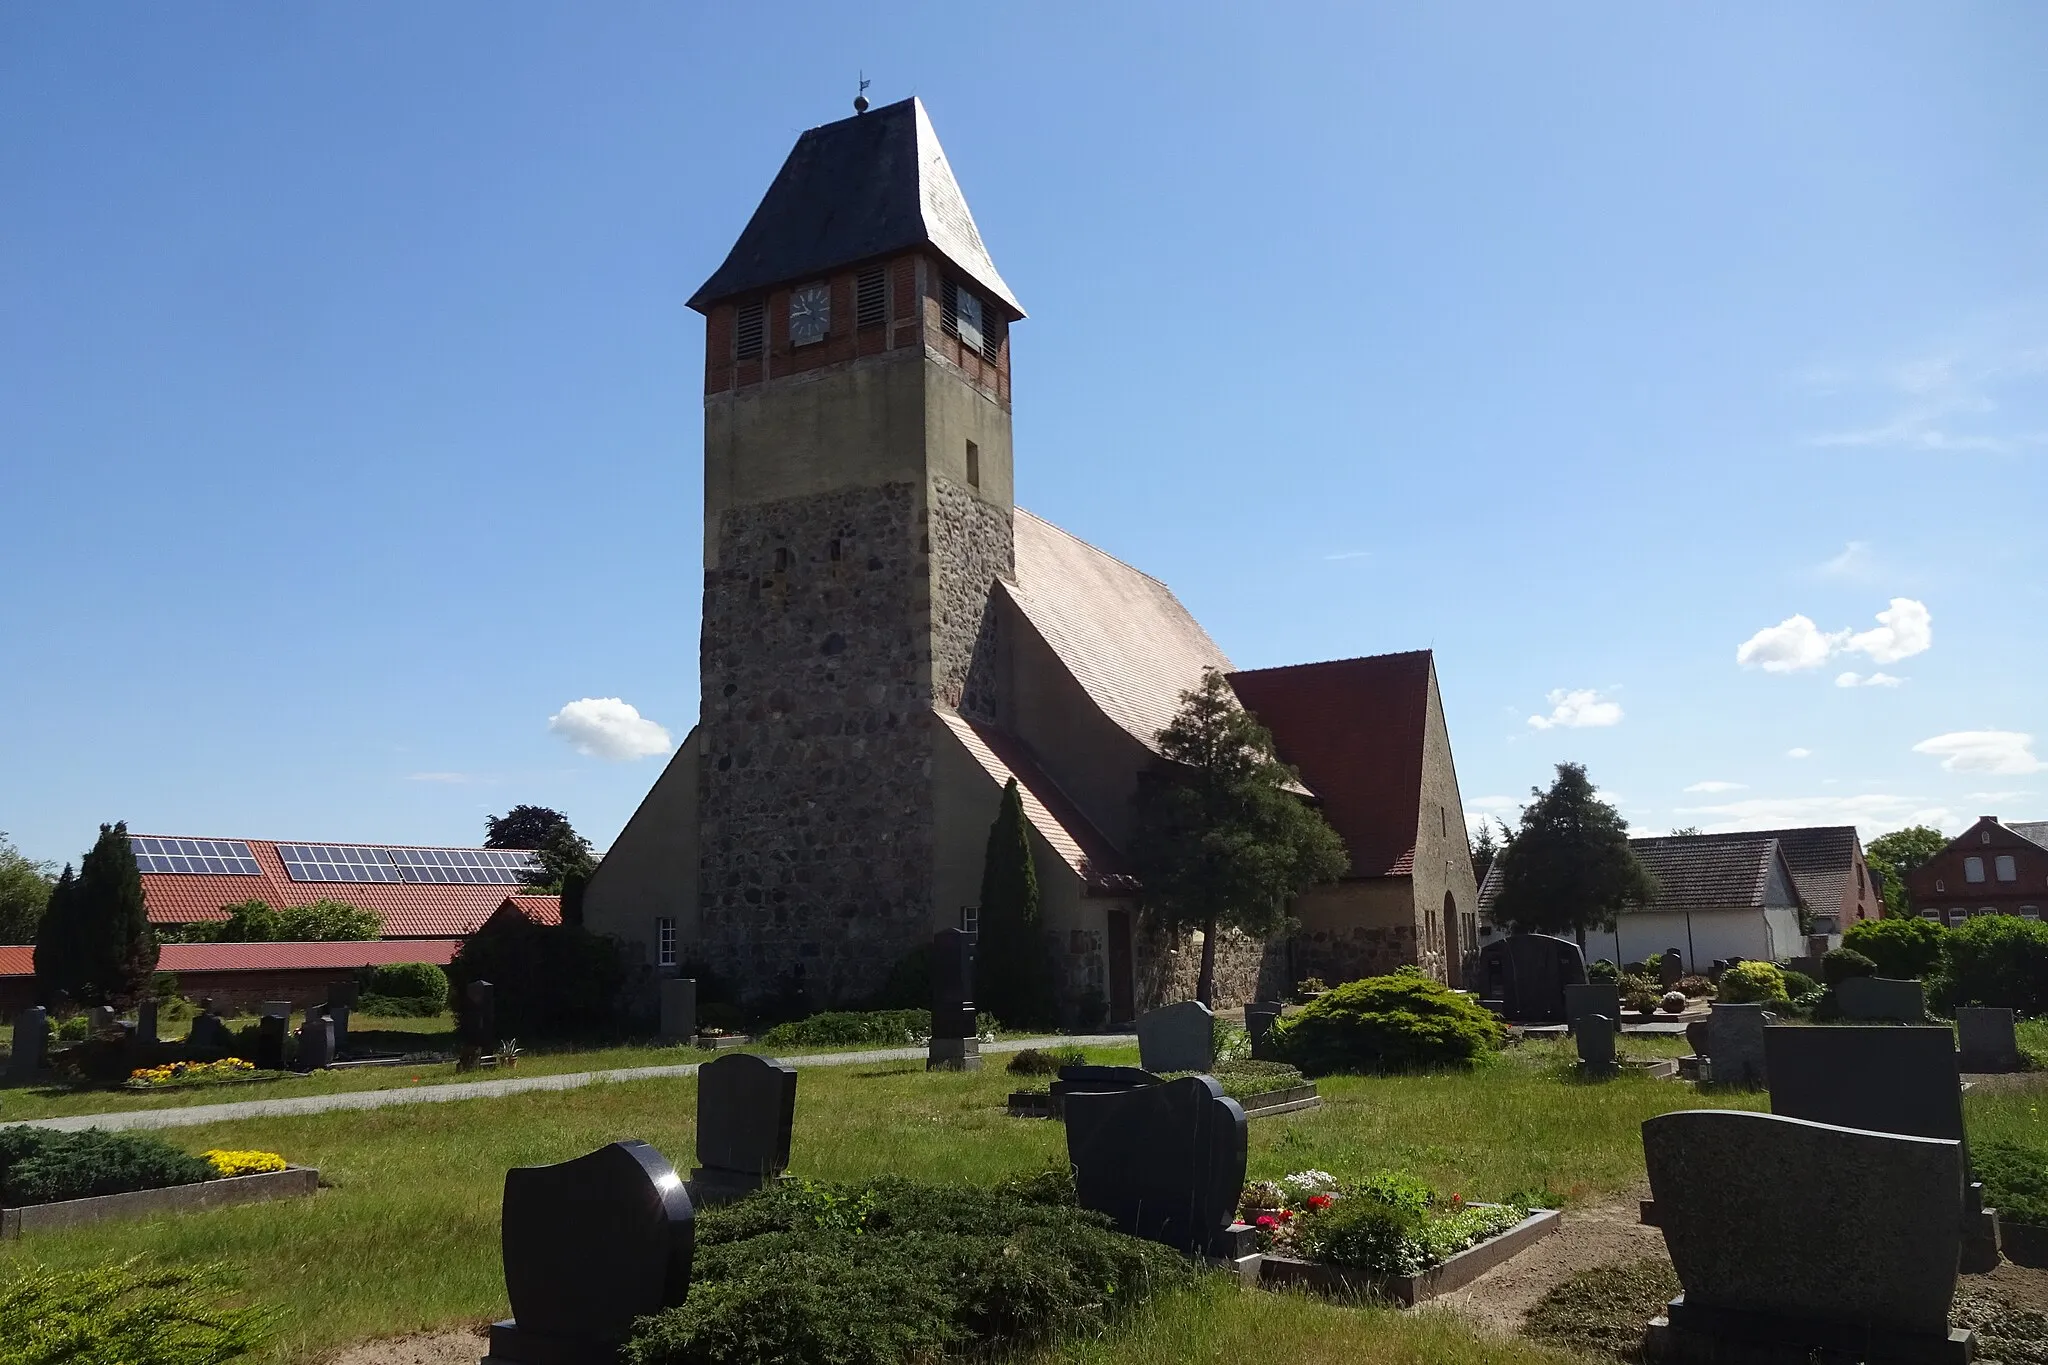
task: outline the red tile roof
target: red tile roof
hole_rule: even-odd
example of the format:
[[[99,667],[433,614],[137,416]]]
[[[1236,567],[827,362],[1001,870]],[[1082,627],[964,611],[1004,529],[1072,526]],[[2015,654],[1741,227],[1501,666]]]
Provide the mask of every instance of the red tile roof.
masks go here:
[[[517,915],[536,925],[553,926],[563,922],[560,906],[560,897],[552,895],[507,895],[489,918],[493,922],[507,915]]]
[[[1026,818],[1052,849],[1094,889],[1116,893],[1135,889],[1136,881],[1126,873],[1114,848],[1039,766],[1021,742],[999,730],[942,710],[936,713],[966,750],[999,786],[1016,777]]]
[[[161,948],[156,970],[182,975],[224,971],[333,970],[401,962],[427,962],[446,967],[462,944],[461,939],[401,939],[397,940],[298,943],[293,942],[166,944]],[[0,977],[33,975],[33,947],[0,947]]]
[[[1299,770],[1305,783],[1322,799],[1322,813],[1348,846],[1354,877],[1410,875],[1420,815],[1423,750],[1432,667],[1432,651],[1419,651],[1233,673],[1229,678],[1241,702],[1273,734],[1279,757]]]
[[[277,841],[245,840],[263,872],[256,876],[212,874],[144,873],[142,878],[150,922],[160,925],[224,920],[223,906],[257,898],[280,908],[331,898],[381,915],[386,938],[458,938],[475,931],[508,896],[505,884],[371,883],[294,882],[286,872],[277,851]],[[414,846],[357,845],[363,847],[418,847]]]

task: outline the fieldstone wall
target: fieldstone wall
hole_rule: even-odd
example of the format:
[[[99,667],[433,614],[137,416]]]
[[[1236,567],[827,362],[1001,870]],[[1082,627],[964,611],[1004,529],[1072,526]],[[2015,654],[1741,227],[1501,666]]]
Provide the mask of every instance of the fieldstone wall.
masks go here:
[[[925,524],[930,560],[931,679],[933,700],[978,720],[994,720],[997,680],[994,615],[990,589],[996,578],[1015,579],[1013,516],[1005,509],[985,501],[968,488],[936,476],[932,480]]]
[[[1440,979],[1444,969],[1440,955],[1420,952],[1414,923],[1346,926],[1298,930],[1294,942],[1294,966],[1301,980],[1315,976],[1331,986],[1366,977],[1389,974],[1403,966],[1417,966]]]
[[[706,576],[701,649],[700,930],[704,956],[749,999],[794,990],[818,1006],[855,999],[878,988],[895,962],[929,937],[933,832],[926,616],[928,563],[918,486],[892,483],[729,509],[720,518],[716,565]]]
[[[1157,926],[1148,916],[1141,919],[1134,946],[1137,1010],[1141,1012],[1196,997],[1200,974],[1201,944],[1192,932],[1176,933]],[[1287,948],[1284,934],[1262,941],[1232,930],[1219,933],[1216,956],[1214,1008],[1221,1010],[1261,999],[1282,999],[1292,986],[1287,980]]]

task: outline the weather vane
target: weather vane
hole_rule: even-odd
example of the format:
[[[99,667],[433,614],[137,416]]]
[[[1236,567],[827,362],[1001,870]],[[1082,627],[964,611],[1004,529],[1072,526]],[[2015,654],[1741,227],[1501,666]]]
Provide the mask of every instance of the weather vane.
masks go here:
[[[853,105],[857,115],[865,113],[870,106],[869,102],[864,93],[871,83],[868,79],[864,77],[864,72],[857,72],[858,88]]]

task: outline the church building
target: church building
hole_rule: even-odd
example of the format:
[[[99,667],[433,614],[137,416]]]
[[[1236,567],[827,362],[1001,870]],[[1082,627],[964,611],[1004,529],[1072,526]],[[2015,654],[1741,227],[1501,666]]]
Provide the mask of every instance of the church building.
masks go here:
[[[1199,952],[1145,926],[1126,857],[1139,776],[1163,764],[1156,738],[1206,668],[1231,673],[1229,660],[1167,586],[1013,503],[1012,333],[1026,313],[988,254],[923,105],[913,98],[803,133],[725,261],[688,302],[706,318],[701,717],[594,874],[583,901],[586,925],[636,946],[656,971],[709,970],[750,998],[795,992],[820,1005],[865,999],[938,927],[973,927],[987,833],[1007,781],[1021,790],[1065,1013],[1077,1022],[1126,1021],[1151,1005],[1191,996]],[[1323,680],[1314,710],[1290,715],[1283,757],[1317,753],[1319,723],[1367,734],[1397,693],[1401,714],[1380,746],[1348,738],[1344,752],[1371,770],[1331,771],[1327,780],[1375,819],[1374,847],[1353,857],[1370,886],[1321,894],[1317,923],[1346,946],[1321,973],[1410,962],[1455,977],[1461,918],[1477,907],[1432,663],[1367,686],[1358,667]],[[1218,1005],[1286,989],[1296,977],[1292,944],[1231,937],[1218,948]],[[1387,781],[1405,790],[1380,803],[1358,794]],[[1369,935],[1352,934],[1346,913],[1371,920]]]

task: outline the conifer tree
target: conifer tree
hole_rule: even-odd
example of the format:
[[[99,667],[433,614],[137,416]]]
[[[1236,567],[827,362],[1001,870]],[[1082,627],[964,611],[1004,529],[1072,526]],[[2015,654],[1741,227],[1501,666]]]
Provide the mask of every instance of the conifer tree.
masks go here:
[[[33,960],[37,999],[46,1006],[56,1006],[60,992],[70,995],[75,993],[81,969],[81,923],[77,909],[78,880],[71,865],[67,863],[53,886],[39,924]]]
[[[1600,799],[1581,764],[1559,763],[1556,779],[1548,792],[1532,788],[1532,802],[1523,810],[1518,830],[1505,832],[1500,885],[1489,918],[1516,931],[1569,935],[1591,928],[1612,929],[1620,912],[1632,905],[1646,905],[1654,899],[1657,884],[1629,845],[1627,822],[1612,805]]]
[[[43,936],[37,941],[36,970],[39,992],[47,998],[62,990],[79,1004],[125,1006],[147,995],[158,957],[158,941],[148,922],[140,874],[124,823],[102,825],[99,839],[83,859],[75,879],[67,866],[44,917]]]
[[[978,1005],[1007,1025],[1035,1027],[1054,1023],[1055,1006],[1052,966],[1043,937],[1039,890],[1029,842],[1029,828],[1018,783],[1013,776],[1007,783],[987,841],[979,908],[975,987]]]

